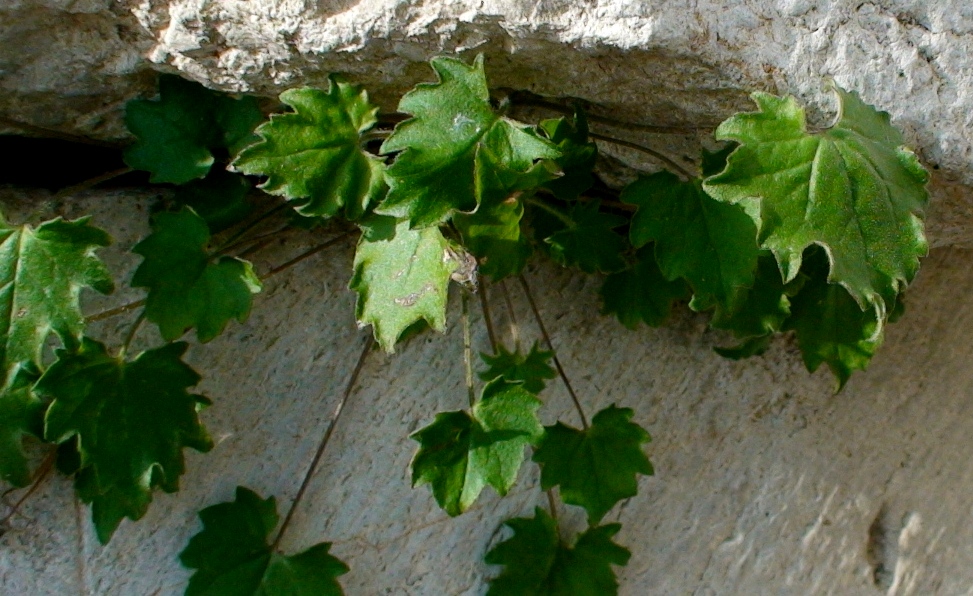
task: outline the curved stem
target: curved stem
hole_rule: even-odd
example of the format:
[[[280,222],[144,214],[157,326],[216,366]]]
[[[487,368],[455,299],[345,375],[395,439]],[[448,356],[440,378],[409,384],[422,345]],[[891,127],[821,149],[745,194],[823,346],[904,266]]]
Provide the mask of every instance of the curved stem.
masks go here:
[[[110,318],[127,312],[143,306],[146,302],[146,299],[141,299],[91,315],[85,318],[85,323],[90,323]]]
[[[519,350],[520,343],[519,332],[519,327],[512,301],[504,280],[500,282],[502,291],[507,309],[509,321],[510,330],[515,350]]]
[[[320,462],[343,410],[354,389],[374,342],[373,336],[369,334],[347,384],[341,399],[331,419],[293,501],[271,546],[271,550],[276,550],[291,522],[298,505],[304,496],[311,480]]]
[[[274,207],[243,226],[235,233],[232,235],[218,247],[211,252],[216,256],[223,253],[231,247],[233,247],[245,234],[254,229],[266,220],[289,206],[286,201]]]
[[[563,212],[543,201],[531,196],[526,198],[525,197],[525,202],[535,206],[549,213],[558,219],[568,227],[574,227],[577,223]]]
[[[589,426],[586,416],[578,398],[564,371],[546,328],[541,317],[526,279],[523,274],[519,274],[518,278],[548,349],[553,352],[553,360],[555,367],[567,390],[581,420],[583,429],[587,430]]]
[[[294,258],[284,263],[273,268],[261,277],[263,280],[278,274],[308,258],[344,240],[350,236],[351,232],[347,231],[327,241],[308,250]]]
[[[473,408],[476,400],[473,377],[471,339],[469,313],[468,296],[466,292],[462,290],[462,319],[464,346],[463,350],[465,370],[465,381],[467,389],[470,408]]]
[[[497,353],[498,342],[492,320],[492,317],[488,302],[486,279],[480,279],[480,290],[479,294],[484,321],[487,331],[492,352],[495,354]]]
[[[146,317],[144,309],[136,319],[129,330],[118,353],[118,357],[124,361],[129,348]]]
[[[663,163],[676,173],[680,174],[688,180],[692,180],[696,176],[687,169],[677,163],[667,156],[653,149],[640,144],[595,133],[588,133],[591,138],[604,141],[613,144],[625,147],[642,152],[650,156]]]
[[[23,504],[39,487],[48,476],[53,469],[57,454],[57,449],[52,449],[45,457],[35,474],[34,480],[26,491],[11,508],[9,512],[0,521],[0,536],[12,517],[17,514],[20,508]]]
[[[135,171],[130,167],[124,167],[104,173],[74,185],[61,189],[54,195],[53,199],[62,199],[89,189],[102,183]]]

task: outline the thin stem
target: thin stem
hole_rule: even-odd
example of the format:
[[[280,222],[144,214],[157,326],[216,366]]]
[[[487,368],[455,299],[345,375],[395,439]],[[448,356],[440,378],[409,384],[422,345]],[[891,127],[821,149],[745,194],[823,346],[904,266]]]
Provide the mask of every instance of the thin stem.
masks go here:
[[[546,492],[548,500],[549,507],[551,515],[555,522],[559,521],[558,520],[558,513],[555,498],[553,493],[553,489],[548,489]]]
[[[469,404],[472,409],[476,401],[473,377],[471,341],[468,298],[468,293],[462,290],[462,320],[464,343],[464,349],[465,381],[468,393]]]
[[[65,188],[60,190],[54,195],[53,199],[62,199],[92,188],[102,183],[135,171],[130,167],[125,167],[110,171]]]
[[[510,330],[515,350],[519,350],[520,343],[519,332],[519,327],[512,301],[504,279],[500,283],[508,314]]]
[[[306,259],[344,240],[351,235],[351,231],[347,231],[328,241],[314,247],[308,250],[294,258],[278,266],[273,268],[263,275],[261,279],[267,279],[284,271]]]
[[[85,318],[85,323],[90,323],[110,318],[122,314],[126,313],[137,308],[141,307],[146,303],[146,299],[140,299],[121,306],[112,308],[89,316]]]
[[[145,319],[145,311],[142,311],[133,323],[128,332],[118,353],[120,359],[124,359],[132,342]]]
[[[292,519],[298,505],[304,496],[316,469],[320,462],[347,401],[351,395],[374,343],[373,335],[369,334],[364,344],[363,348],[340,401],[324,434],[316,452],[295,497],[271,546],[271,550],[276,550]]]
[[[224,246],[219,250],[219,254],[222,255],[231,253],[235,249],[244,245],[277,237],[283,233],[294,229],[293,226],[287,225],[272,232],[269,232],[248,238],[242,238],[229,245]],[[251,248],[244,252],[253,252]],[[237,256],[243,256],[243,253],[242,254]]]
[[[613,144],[625,147],[642,152],[664,163],[671,169],[680,174],[689,180],[695,178],[694,174],[667,156],[649,147],[632,142],[595,133],[588,133],[591,138],[604,141]]]
[[[212,252],[215,254],[221,254],[234,245],[241,238],[247,233],[257,227],[266,220],[289,206],[286,202],[277,205],[248,223],[242,226],[237,232],[232,235],[217,248]]]
[[[11,508],[7,515],[0,519],[0,534],[2,534],[3,530],[8,524],[12,517],[17,514],[20,508],[23,504],[39,487],[48,476],[53,469],[57,454],[57,449],[52,449],[45,457],[38,469],[30,486]]]
[[[566,226],[571,227],[576,225],[575,221],[561,211],[550,205],[549,204],[534,197],[526,197],[525,202],[535,206],[547,212],[563,222]]]
[[[573,402],[579,416],[581,420],[583,429],[587,430],[589,426],[587,419],[579,400],[565,372],[542,319],[531,291],[524,275],[520,274],[518,278],[548,349],[553,352],[553,361],[558,373],[562,380]]]
[[[492,352],[496,354],[498,350],[498,343],[487,298],[487,283],[485,279],[480,279],[480,290],[479,294],[484,321],[487,331]]]

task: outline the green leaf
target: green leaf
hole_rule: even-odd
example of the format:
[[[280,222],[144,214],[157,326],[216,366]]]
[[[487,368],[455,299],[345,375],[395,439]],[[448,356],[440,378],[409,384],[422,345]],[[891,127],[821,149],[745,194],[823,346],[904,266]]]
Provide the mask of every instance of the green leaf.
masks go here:
[[[105,544],[125,515],[135,521],[144,515],[152,498],[151,491],[157,485],[167,492],[178,491],[178,481],[185,468],[182,450],[186,446],[205,453],[213,444],[198,418],[198,411],[210,402],[205,397],[188,393],[186,389],[199,383],[200,376],[180,359],[188,345],[181,342],[146,351],[129,363],[110,356],[103,344],[85,337],[77,351],[57,350],[57,359],[37,382],[34,389],[39,396],[53,400],[46,415],[45,439],[61,443],[77,435],[82,469],[79,478],[79,493],[86,502],[94,502],[93,513],[99,538]]]
[[[332,76],[328,91],[309,88],[293,89],[281,93],[280,100],[295,110],[291,113],[272,115],[269,122],[262,124],[256,131],[262,141],[246,148],[235,160],[234,167],[245,174],[268,176],[260,187],[263,191],[295,201],[297,212],[306,216],[333,216],[344,207],[345,216],[353,220],[362,216],[370,206],[380,200],[386,189],[384,181],[384,160],[370,155],[361,149],[361,135],[375,125],[378,108],[370,104],[365,90]]]
[[[680,278],[670,282],[661,272],[656,262],[653,245],[648,245],[638,250],[636,263],[631,267],[620,272],[609,275],[605,280],[601,290],[603,302],[602,314],[614,314],[625,327],[635,329],[640,321],[652,327],[658,327],[669,317],[673,302],[688,299],[691,293],[687,284]]]
[[[731,204],[759,200],[759,209],[751,213],[760,228],[761,246],[772,251],[779,263],[785,283],[797,277],[805,249],[815,243],[825,248],[831,265],[829,281],[843,285],[864,311],[874,307],[882,324],[898,292],[912,280],[927,249],[921,217],[927,201],[925,186],[928,176],[913,153],[903,146],[902,136],[890,123],[889,115],[863,103],[856,94],[836,89],[841,108],[835,126],[816,134],[807,131],[804,111],[792,97],[782,98],[758,92],[752,96],[761,111],[731,117],[717,128],[716,137],[742,143],[730,156],[726,170],[705,182],[706,191],[716,198]]]
[[[588,139],[588,125],[584,112],[580,109],[576,109],[573,119],[561,118],[541,121],[539,128],[557,147],[562,156],[553,161],[563,170],[563,176],[547,182],[545,186],[560,200],[569,201],[577,200],[581,194],[588,190],[595,183],[592,173],[598,154],[597,145]]]
[[[755,225],[741,207],[722,203],[711,198],[704,192],[698,180],[683,182],[671,173],[664,171],[640,179],[626,187],[621,196],[621,201],[639,206],[630,229],[631,243],[638,248],[655,241],[655,255],[661,270],[669,280],[684,277],[695,292],[689,307],[700,312],[719,304],[725,306],[735,302],[738,294],[753,284],[758,252]]]
[[[784,325],[784,330],[794,330],[807,369],[812,373],[823,363],[827,364],[837,378],[839,390],[843,387],[855,370],[864,370],[882,342],[882,325],[875,310],[863,311],[854,299],[843,286],[828,282],[828,260],[824,250],[817,249],[804,259],[804,270],[809,277],[799,293],[791,299],[791,315]]]
[[[533,458],[541,467],[541,484],[544,491],[559,485],[561,497],[565,503],[582,506],[587,512],[589,523],[597,524],[618,501],[637,495],[637,474],[652,475],[654,469],[640,446],[650,440],[649,434],[640,426],[629,421],[633,415],[632,409],[610,406],[595,415],[589,428],[583,431],[559,423],[547,427]]]
[[[244,220],[253,211],[253,204],[247,199],[252,186],[245,177],[220,170],[215,170],[202,180],[192,182],[177,188],[174,199],[177,205],[191,207],[206,223],[211,233],[216,234]]]
[[[199,514],[204,529],[194,536],[180,555],[181,562],[187,567],[196,570],[190,579],[185,596],[340,596],[344,592],[336,578],[350,570],[347,565],[329,553],[331,543],[319,543],[300,553],[286,556],[274,551],[267,539],[278,523],[275,499],[271,497],[265,500],[247,488],[237,487],[234,501],[222,503],[205,508]]]
[[[519,383],[511,384],[499,377],[485,386],[480,399],[473,407],[472,412],[458,411],[437,414],[435,421],[410,436],[421,444],[411,463],[413,487],[429,483],[437,502],[450,516],[459,515],[468,509],[487,485],[492,486],[502,497],[513,485],[524,459],[524,449],[527,445],[535,443],[543,431],[535,413],[542,403]]]
[[[590,528],[578,537],[573,547],[566,546],[559,538],[556,522],[543,510],[537,507],[534,518],[514,518],[504,523],[514,532],[513,536],[494,547],[486,555],[486,563],[505,566],[504,572],[491,580],[488,596],[610,596],[618,593],[618,583],[611,565],[626,566],[631,556],[630,551],[611,540],[620,531],[620,524],[610,524]]]
[[[473,213],[481,203],[483,179],[490,169],[499,166],[508,170],[526,172],[521,159],[526,156],[531,164],[536,160],[557,158],[560,154],[551,143],[522,128],[523,125],[499,116],[490,104],[482,54],[471,66],[454,58],[436,57],[430,63],[439,80],[435,83],[419,85],[402,98],[398,110],[414,117],[398,125],[380,149],[383,156],[401,151],[387,171],[389,194],[377,212],[407,219],[413,229],[445,223],[455,212]]]
[[[438,228],[411,230],[407,221],[403,220],[396,224],[394,236],[390,239],[371,240],[365,235],[360,239],[354,261],[354,273],[349,287],[359,294],[356,307],[356,316],[359,324],[373,324],[376,341],[387,351],[394,352],[394,345],[405,329],[420,319],[427,321],[432,328],[438,331],[444,331],[448,284],[457,264],[453,258],[447,242]]]
[[[25,486],[31,478],[22,445],[23,437],[39,433],[38,417],[43,415],[43,408],[30,391],[30,379],[36,378],[46,343],[53,332],[65,346],[75,346],[84,328],[84,318],[80,309],[79,298],[82,288],[90,287],[102,293],[111,293],[113,285],[109,272],[95,255],[97,248],[109,245],[112,240],[105,232],[89,225],[88,218],[68,222],[58,219],[44,223],[35,229],[29,226],[11,226],[0,218],[0,347],[0,478],[19,486]]]
[[[136,245],[132,251],[144,257],[132,280],[132,287],[145,287],[149,289],[145,309],[146,318],[157,324],[164,339],[170,341],[181,336],[189,329],[195,327],[200,342],[207,342],[219,335],[232,318],[244,323],[249,314],[252,302],[252,295],[260,291],[261,285],[249,262],[237,258],[223,257],[215,261],[206,250],[210,237],[205,221],[190,209],[185,208],[177,212],[163,212],[156,214],[152,221],[152,234]]]
[[[765,335],[747,338],[737,345],[728,347],[714,347],[714,351],[720,355],[731,360],[739,360],[763,354],[769,348],[773,334]]]
[[[124,152],[124,162],[132,168],[151,172],[150,182],[182,184],[206,176],[215,160],[213,151],[226,150],[233,153],[252,140],[252,130],[263,118],[253,97],[234,99],[226,95],[211,91],[200,85],[171,75],[162,75],[159,80],[160,97],[158,101],[132,100],[126,106],[125,122],[128,128],[138,140]]]
[[[546,241],[550,246],[552,258],[562,266],[575,266],[587,273],[609,273],[621,270],[626,266],[622,254],[626,247],[625,239],[612,230],[626,223],[622,217],[600,211],[600,201],[576,203],[567,217],[572,223],[548,237]]]
[[[548,363],[553,356],[554,352],[540,350],[536,341],[527,355],[522,354],[519,348],[514,352],[510,352],[502,345],[498,346],[496,355],[481,354],[481,357],[488,367],[487,371],[479,372],[479,379],[486,381],[491,381],[500,377],[511,383],[522,383],[525,390],[536,395],[545,389],[545,381],[556,377],[557,373]]]
[[[738,338],[748,338],[772,334],[780,330],[784,321],[790,314],[789,288],[784,285],[775,259],[769,255],[761,255],[758,260],[755,278],[752,286],[739,294],[736,301],[728,306],[718,305],[710,324],[713,328],[731,330]]]

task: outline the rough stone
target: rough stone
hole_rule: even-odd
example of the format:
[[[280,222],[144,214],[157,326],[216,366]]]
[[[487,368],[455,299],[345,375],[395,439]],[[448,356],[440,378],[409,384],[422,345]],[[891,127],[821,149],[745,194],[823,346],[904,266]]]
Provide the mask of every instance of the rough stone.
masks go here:
[[[738,363],[722,359],[711,350],[728,338],[705,329],[705,318],[683,311],[664,329],[627,332],[612,319],[598,315],[597,277],[570,274],[548,263],[533,265],[527,276],[565,368],[589,413],[613,403],[630,406],[655,439],[648,447],[657,475],[640,480],[640,493],[607,516],[624,524],[618,540],[634,552],[630,564],[619,572],[623,594],[959,594],[973,586],[972,529],[966,522],[973,492],[973,374],[970,370],[973,278],[969,251],[953,248],[933,251],[910,291],[907,316],[889,328],[887,340],[867,372],[856,374],[838,396],[828,372],[806,373],[794,344],[781,338],[765,356]],[[85,507],[76,504],[68,481],[56,476],[46,481],[11,519],[0,540],[0,594],[181,594],[189,575],[175,556],[200,528],[197,510],[230,498],[238,483],[277,498],[282,511],[289,507],[348,383],[366,336],[353,325],[353,296],[345,289],[354,248],[349,240],[267,281],[249,321],[207,345],[192,345],[188,358],[205,376],[201,389],[215,401],[201,416],[218,444],[210,454],[188,453],[188,470],[176,495],[157,494],[145,520],[123,523],[109,546],[98,546]],[[449,333],[420,335],[391,356],[373,352],[341,413],[319,467],[281,545],[289,553],[326,539],[353,570],[341,579],[348,594],[483,594],[486,579],[499,571],[481,563],[484,552],[501,537],[500,522],[545,504],[533,465],[527,465],[516,488],[503,500],[488,492],[470,512],[452,520],[439,510],[426,488],[410,490],[407,467],[416,444],[406,437],[438,411],[463,407],[466,398],[457,305],[454,300]],[[153,191],[115,191],[47,205],[49,210],[72,218],[89,212],[118,239],[105,258],[119,279],[127,279],[138,258],[127,251],[142,234]],[[254,256],[261,272],[331,235],[320,230],[295,234]],[[551,382],[542,412],[545,422],[578,423],[562,385]],[[0,192],[0,201],[14,218],[34,210],[46,195]],[[540,337],[523,295],[511,285],[513,304],[524,342]],[[87,309],[94,313],[139,298],[138,291],[122,286],[115,297],[85,296]],[[135,315],[102,320],[90,330],[97,337],[120,340]],[[494,286],[487,295],[504,342],[511,342],[503,296]],[[486,350],[487,340],[480,317],[473,317],[474,349]],[[584,524],[575,507],[561,511],[571,528]],[[145,347],[159,340],[147,325],[137,339]]]

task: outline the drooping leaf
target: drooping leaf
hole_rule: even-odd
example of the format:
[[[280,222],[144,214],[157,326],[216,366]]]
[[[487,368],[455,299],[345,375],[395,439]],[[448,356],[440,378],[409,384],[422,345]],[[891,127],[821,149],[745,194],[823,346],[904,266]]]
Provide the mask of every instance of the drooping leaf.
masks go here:
[[[620,524],[609,524],[589,528],[578,537],[573,547],[566,546],[559,538],[556,521],[542,509],[536,508],[534,518],[514,518],[504,523],[514,532],[513,536],[502,542],[488,552],[485,559],[488,564],[504,565],[504,571],[490,581],[488,596],[611,596],[618,593],[618,583],[611,565],[627,566],[631,552],[611,540],[621,528]]]
[[[421,444],[411,463],[413,487],[429,483],[437,502],[450,516],[459,515],[468,509],[487,485],[491,486],[501,495],[505,495],[515,481],[524,459],[524,449],[527,445],[535,443],[543,431],[535,413],[542,403],[518,383],[509,383],[498,377],[484,387],[481,398],[473,407],[472,412],[458,411],[437,414],[434,422],[414,433],[411,437]]]
[[[739,360],[763,354],[768,349],[773,338],[772,334],[765,335],[747,338],[735,346],[721,347],[714,347],[714,351],[726,358],[733,360]]]
[[[541,484],[544,491],[558,485],[561,497],[565,503],[582,506],[587,512],[589,523],[597,524],[618,501],[637,494],[637,474],[652,475],[654,469],[640,446],[650,440],[649,434],[640,426],[630,421],[633,415],[632,409],[611,406],[595,414],[587,431],[578,430],[559,422],[553,426],[548,426],[532,459],[541,465]]]
[[[508,351],[503,345],[499,345],[497,355],[481,354],[481,357],[488,367],[487,371],[479,372],[479,379],[489,381],[500,378],[512,383],[522,383],[525,390],[535,395],[543,391],[546,385],[545,381],[557,377],[557,372],[548,364],[554,353],[540,349],[536,341],[527,354],[522,354],[519,348],[513,352]]]
[[[794,330],[807,369],[812,373],[823,363],[827,364],[838,380],[838,391],[842,388],[855,370],[864,370],[882,342],[882,328],[875,309],[862,310],[843,285],[828,282],[828,260],[824,250],[817,249],[805,258],[803,271],[809,276],[798,294],[791,299],[791,315],[785,323],[784,330]]]
[[[559,153],[553,144],[522,128],[520,124],[500,116],[491,108],[482,55],[471,66],[454,58],[436,57],[430,63],[439,80],[435,83],[419,85],[402,98],[398,110],[413,117],[400,124],[382,146],[381,153],[387,155],[400,152],[387,170],[388,196],[376,211],[408,220],[412,228],[428,227],[444,222],[457,212],[473,213],[481,202],[483,170],[499,166],[507,170],[526,172],[521,160],[525,155],[532,164],[536,160],[557,158]],[[489,152],[491,159],[485,159],[484,151]]]
[[[38,418],[44,410],[31,392],[29,378],[36,378],[44,347],[52,332],[67,346],[75,346],[84,328],[84,318],[80,310],[79,297],[83,287],[90,287],[102,293],[112,292],[113,285],[109,272],[95,255],[97,248],[109,245],[112,240],[105,232],[90,225],[87,218],[69,222],[58,219],[44,223],[35,229],[29,226],[10,226],[0,216],[0,368],[0,478],[19,486],[29,483],[28,464],[21,445],[24,436],[38,434]]]
[[[211,172],[206,178],[179,187],[173,198],[177,205],[189,206],[205,221],[211,233],[216,234],[244,220],[253,211],[253,205],[247,198],[252,187],[245,177],[221,170]]]
[[[425,319],[434,330],[443,331],[445,327],[445,312],[449,280],[457,264],[448,248],[448,243],[437,227],[411,230],[407,221],[402,220],[397,223],[393,237],[389,239],[371,240],[365,235],[360,239],[354,261],[354,273],[349,287],[359,294],[356,306],[356,317],[361,325],[372,324],[377,342],[387,351],[393,352],[395,343],[405,329],[417,321]]]
[[[889,115],[865,104],[856,94],[835,89],[841,106],[836,124],[823,132],[812,133],[807,130],[804,111],[792,97],[782,98],[758,92],[752,96],[760,111],[731,117],[717,128],[716,138],[738,141],[740,145],[730,156],[725,171],[705,181],[705,190],[720,201],[735,203],[759,200],[759,208],[750,212],[759,227],[761,246],[774,252],[786,283],[798,276],[805,248],[817,243],[826,249],[830,263],[829,281],[843,285],[863,310],[875,309],[881,326],[898,292],[912,280],[927,249],[921,218],[927,201],[927,174],[914,154],[904,146],[901,134],[890,124]]]
[[[212,442],[199,421],[198,411],[210,402],[205,397],[188,393],[187,389],[199,383],[200,376],[180,359],[188,344],[172,343],[143,353],[129,363],[109,355],[103,344],[85,337],[77,351],[58,350],[57,359],[35,385],[36,394],[54,401],[48,409],[45,422],[45,439],[60,443],[77,436],[80,454],[79,493],[86,502],[94,502],[93,514],[99,539],[106,543],[124,516],[137,520],[144,515],[152,498],[151,491],[157,486],[170,493],[178,490],[179,479],[185,468],[182,451],[186,446],[204,452],[212,448]]]
[[[247,488],[237,487],[234,501],[222,503],[205,508],[199,514],[204,529],[193,537],[179,556],[183,565],[195,571],[185,592],[186,596],[339,596],[344,593],[336,578],[350,570],[347,565],[329,553],[331,543],[319,543],[295,555],[284,555],[274,551],[267,538],[279,523],[275,500],[272,496],[265,500]]]
[[[636,263],[627,269],[607,276],[601,290],[603,305],[602,313],[615,315],[623,325],[630,329],[635,329],[640,321],[652,327],[659,327],[669,316],[674,302],[688,299],[691,293],[685,281],[680,278],[670,281],[661,272],[656,262],[654,254],[654,246],[648,244],[637,252]]]
[[[386,189],[384,179],[384,160],[371,155],[361,149],[361,135],[375,125],[378,108],[370,103],[365,90],[332,76],[328,91],[310,88],[292,89],[281,94],[280,100],[295,110],[290,113],[272,115],[269,122],[262,124],[256,131],[262,140],[244,149],[234,162],[234,168],[247,174],[267,176],[267,180],[260,186],[264,191],[294,201],[296,210],[304,216],[334,216],[342,207],[347,218],[354,220],[362,216],[371,205],[380,200]]]
[[[775,259],[769,255],[762,255],[758,260],[753,285],[739,294],[733,304],[718,306],[710,323],[712,327],[731,331],[739,338],[743,339],[772,334],[781,330],[782,323],[790,314],[790,303],[788,295],[791,291],[783,282]]]
[[[563,175],[546,183],[545,185],[559,200],[570,201],[577,200],[579,196],[590,188],[595,183],[592,173],[597,157],[597,145],[588,139],[588,124],[584,113],[581,109],[577,109],[571,121],[566,118],[543,120],[538,128],[557,146],[561,156],[553,161],[561,168]]]
[[[177,212],[163,212],[156,214],[152,221],[152,234],[136,245],[132,250],[145,258],[133,276],[132,286],[149,288],[145,309],[147,319],[157,324],[164,339],[173,340],[183,335],[189,328],[195,328],[200,342],[207,342],[219,335],[232,318],[244,323],[249,314],[252,302],[252,295],[260,291],[261,285],[250,263],[238,258],[224,257],[214,260],[206,250],[210,237],[206,222],[190,209],[184,208]]]
[[[755,225],[741,207],[715,201],[704,192],[698,180],[683,182],[672,173],[665,171],[638,179],[623,191],[621,201],[639,206],[630,229],[630,240],[637,249],[653,241],[659,267],[668,279],[685,278],[695,293],[689,306],[698,312],[718,305],[728,306],[737,299],[737,295],[752,285],[758,256]]]
[[[138,140],[124,152],[124,162],[133,168],[151,172],[150,182],[182,184],[206,176],[214,162],[213,150],[226,150],[233,153],[252,140],[252,131],[263,117],[253,97],[237,99],[208,90],[201,85],[170,75],[162,75],[159,80],[160,100],[133,100],[126,105],[125,124]]]
[[[625,239],[613,230],[626,222],[622,217],[600,211],[600,201],[575,203],[568,217],[572,223],[546,238],[553,259],[560,264],[566,266],[575,266],[587,273],[609,273],[621,270],[626,266],[622,254],[626,247]]]

